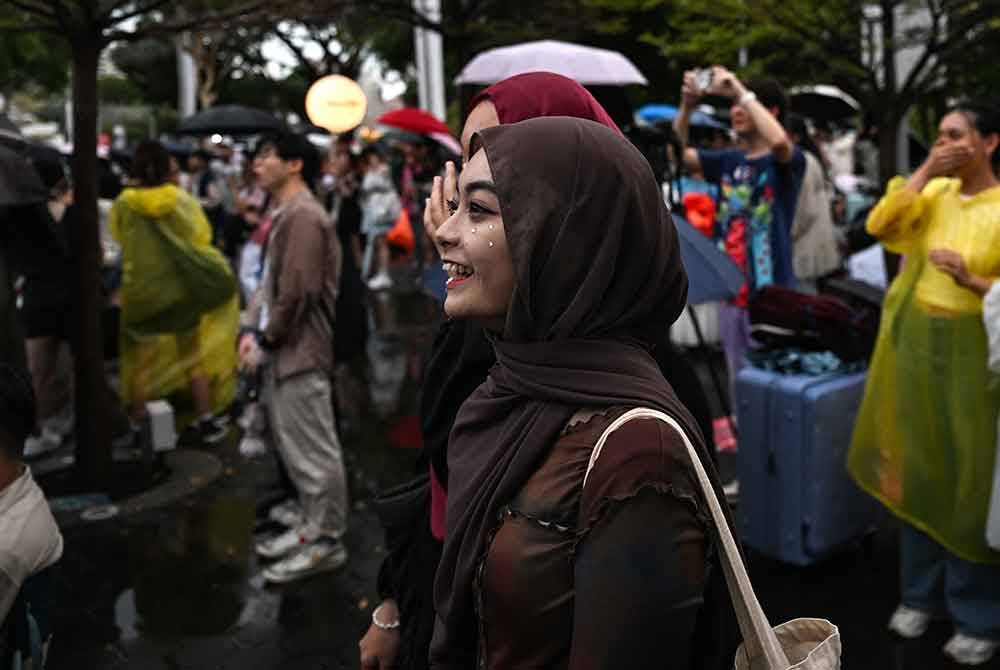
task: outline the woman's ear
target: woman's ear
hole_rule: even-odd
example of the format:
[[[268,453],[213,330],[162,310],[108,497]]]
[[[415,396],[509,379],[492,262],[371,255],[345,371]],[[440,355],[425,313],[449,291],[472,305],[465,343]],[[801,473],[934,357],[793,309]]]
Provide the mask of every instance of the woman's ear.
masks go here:
[[[998,150],[998,146],[1000,146],[1000,134],[996,133],[991,133],[984,138],[986,151],[987,155],[993,155]]]

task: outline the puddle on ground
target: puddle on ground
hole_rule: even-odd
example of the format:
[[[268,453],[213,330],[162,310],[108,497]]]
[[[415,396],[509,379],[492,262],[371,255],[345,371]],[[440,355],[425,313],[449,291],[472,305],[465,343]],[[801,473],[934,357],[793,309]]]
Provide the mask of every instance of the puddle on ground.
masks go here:
[[[238,623],[254,592],[248,586],[251,544],[255,510],[254,500],[247,498],[223,498],[182,510],[174,517],[156,526],[138,528],[130,533],[128,539],[128,570],[131,586],[117,597],[114,608],[116,623],[124,640],[146,633],[181,635],[208,635],[221,633]]]

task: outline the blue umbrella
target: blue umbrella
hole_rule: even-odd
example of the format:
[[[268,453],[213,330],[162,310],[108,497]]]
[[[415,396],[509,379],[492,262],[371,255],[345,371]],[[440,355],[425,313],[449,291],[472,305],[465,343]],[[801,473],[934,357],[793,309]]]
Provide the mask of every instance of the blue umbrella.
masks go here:
[[[688,276],[688,303],[692,305],[714,301],[726,300],[736,296],[744,283],[744,276],[740,269],[711,241],[679,215],[672,214],[679,235],[681,256]]]
[[[678,112],[678,107],[667,104],[646,104],[635,113],[638,118],[648,123],[667,122],[673,121]],[[690,121],[691,126],[726,129],[726,125],[710,115],[700,111],[694,111],[691,116]]]

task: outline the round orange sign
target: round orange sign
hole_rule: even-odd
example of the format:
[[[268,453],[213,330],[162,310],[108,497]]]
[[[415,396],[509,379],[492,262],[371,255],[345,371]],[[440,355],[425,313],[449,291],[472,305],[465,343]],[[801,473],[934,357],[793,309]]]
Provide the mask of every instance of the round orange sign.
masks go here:
[[[354,128],[362,122],[367,109],[367,101],[365,93],[355,81],[342,75],[331,75],[322,78],[313,83],[307,93],[305,103],[306,112],[312,124],[326,129],[333,133],[345,132]]]

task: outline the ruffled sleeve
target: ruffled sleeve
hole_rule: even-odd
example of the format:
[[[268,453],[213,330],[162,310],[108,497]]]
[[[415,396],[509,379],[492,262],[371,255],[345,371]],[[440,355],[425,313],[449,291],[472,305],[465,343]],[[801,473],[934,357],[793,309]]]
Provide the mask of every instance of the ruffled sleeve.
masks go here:
[[[896,253],[905,254],[911,250],[913,242],[921,236],[926,228],[926,214],[931,201],[946,189],[949,179],[933,179],[919,194],[906,187],[906,179],[898,175],[889,182],[886,193],[870,214],[866,224],[867,231],[879,240],[888,250]]]

